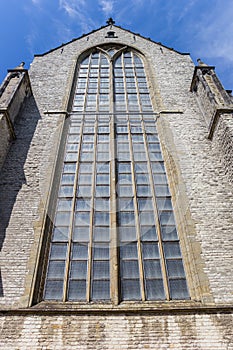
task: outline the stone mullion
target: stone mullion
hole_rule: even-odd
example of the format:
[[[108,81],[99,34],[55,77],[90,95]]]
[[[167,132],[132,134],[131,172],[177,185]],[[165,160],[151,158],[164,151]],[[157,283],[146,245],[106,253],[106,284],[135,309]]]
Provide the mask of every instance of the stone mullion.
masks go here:
[[[117,305],[119,302],[119,273],[118,250],[117,223],[117,216],[116,193],[116,164],[115,135],[115,131],[114,109],[114,74],[113,70],[114,68],[112,60],[109,68],[110,72],[109,83],[109,89],[110,95],[109,99],[110,105],[110,111],[111,115],[110,122],[110,181],[110,235],[111,233],[110,240],[110,296],[113,304]]]
[[[140,95],[138,84],[138,80],[137,77],[138,79],[136,72],[136,65],[134,63],[134,56],[132,53],[132,58],[134,73],[135,83],[137,94],[138,102],[139,106],[139,110],[141,114],[142,112],[142,108],[141,104]]]
[[[90,73],[91,61],[91,55],[90,53],[89,60],[87,75],[87,78],[85,91],[84,102],[83,106],[85,107],[83,109],[85,112],[86,108],[87,98],[88,92],[89,80],[90,76],[89,78]]]
[[[88,258],[88,263],[87,280],[86,299],[88,303],[91,299],[91,281],[92,283],[91,277],[92,273],[92,269],[93,241],[93,236],[94,216],[95,187],[96,183],[96,168],[97,148],[97,131],[98,125],[97,120],[96,118],[95,127],[94,148],[93,170],[92,179],[92,195],[90,205],[90,228],[89,237]]]
[[[100,92],[100,82],[101,78],[100,74],[101,64],[101,54],[99,51],[99,58],[98,71],[97,86],[96,101],[96,112],[100,111],[99,110],[99,104],[100,100],[99,102]]]
[[[70,265],[71,259],[72,239],[73,228],[75,219],[75,214],[76,198],[78,182],[79,164],[81,152],[81,147],[82,141],[81,143],[83,133],[84,123],[84,115],[83,118],[80,130],[80,137],[79,141],[78,154],[76,168],[75,173],[74,184],[73,195],[71,211],[72,215],[70,217],[70,225],[68,243],[68,247],[66,263],[65,270],[64,284],[63,291],[63,301],[66,301],[68,297],[68,293],[69,275]],[[71,123],[70,126],[71,128]]]
[[[133,148],[131,135],[130,128],[130,121],[128,121],[128,127],[129,133],[128,131],[129,144],[131,163],[131,173],[132,177],[133,197],[134,206],[135,220],[136,229],[137,241],[138,261],[139,267],[140,285],[141,295],[142,301],[145,301],[145,295],[144,276],[143,269],[142,256],[142,252],[140,240],[140,229],[139,214],[137,202],[137,191],[135,174],[134,169],[134,165]]]
[[[127,89],[126,78],[125,68],[124,61],[124,57],[123,53],[121,54],[122,64],[123,77],[124,87],[125,103],[126,109],[126,113],[130,112],[129,111],[128,104],[129,106],[128,97]]]
[[[159,212],[158,210],[155,192],[153,176],[150,163],[150,158],[147,141],[144,123],[143,119],[142,121],[142,128],[144,136],[145,147],[146,149],[147,161],[149,165],[149,172],[150,184],[152,195],[154,207],[154,212],[156,229],[158,237],[158,244],[159,248],[162,274],[163,278],[163,282],[165,291],[166,299],[169,300],[170,296],[168,282],[164,253],[163,247],[162,244],[162,238],[160,226]]]

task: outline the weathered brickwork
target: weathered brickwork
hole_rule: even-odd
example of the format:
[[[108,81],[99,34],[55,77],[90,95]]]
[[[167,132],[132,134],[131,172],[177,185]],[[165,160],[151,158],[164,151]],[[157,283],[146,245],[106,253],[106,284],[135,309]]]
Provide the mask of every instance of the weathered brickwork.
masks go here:
[[[220,158],[224,173],[226,174],[231,182],[233,181],[233,163],[232,159],[233,151],[233,137],[232,139],[233,131],[233,117],[232,119],[233,114],[221,114],[218,125],[214,133],[213,140],[213,142],[218,151],[221,155]]]
[[[50,158],[51,150],[57,142],[54,138],[57,134],[59,122],[59,118],[41,118],[36,105],[34,98],[31,97],[22,111],[17,120],[15,127],[16,131],[16,139],[13,143],[9,152],[3,168],[1,172],[0,188],[1,194],[0,202],[1,222],[0,226],[1,252],[1,262],[2,294],[0,300],[0,304],[4,306],[15,304],[24,293],[25,277],[28,272],[27,264],[31,253],[32,244],[34,241],[34,227],[38,219],[38,211],[45,207],[44,197],[43,196],[48,186],[51,175],[47,169],[52,167],[54,162],[54,157]]]
[[[233,349],[232,310],[233,296],[232,257],[233,200],[232,179],[233,123],[231,113],[221,115],[215,128],[212,139],[209,138],[209,124],[216,107],[209,99],[207,87],[200,83],[197,91],[190,91],[195,66],[188,55],[184,55],[117,27],[113,27],[117,38],[106,38],[108,26],[41,56],[36,56],[31,66],[29,73],[33,96],[27,98],[15,121],[14,129],[16,135],[0,173],[0,243],[1,247],[0,262],[0,313],[5,310],[7,314],[0,317],[1,337],[0,348],[5,350],[22,349],[169,349]],[[130,46],[139,50],[145,57],[145,66],[148,76],[155,112],[159,113],[158,130],[172,195],[175,215],[178,228],[191,300],[184,305],[174,302],[147,304],[148,312],[140,313],[141,304],[132,314],[132,302],[129,307],[131,312],[102,313],[100,304],[94,314],[85,312],[85,304],[80,314],[58,312],[49,314],[45,305],[42,309],[19,314],[19,308],[30,309],[37,265],[51,190],[52,181],[58,179],[59,173],[54,172],[61,142],[66,110],[68,105],[78,58],[88,48],[112,42]],[[0,149],[9,149],[5,138],[0,138]],[[194,308],[189,313],[173,311],[179,308]],[[3,128],[7,139],[7,127],[2,117]],[[198,306],[205,307],[207,311],[197,312]],[[1,151],[0,166],[4,159]],[[208,311],[210,306],[215,312]],[[77,304],[72,307],[80,309]]]
[[[214,315],[172,315],[168,316],[162,315],[157,316],[149,315],[135,315],[129,316],[122,314],[114,316],[93,316],[89,315],[81,316],[70,316],[66,315],[62,316],[39,316],[35,315],[21,316],[14,316],[4,317],[1,321],[1,348],[5,350],[10,350],[14,349],[23,350],[42,350],[40,349],[53,350],[89,349],[97,350],[144,349],[163,350],[171,349],[184,350],[188,349],[205,350],[229,350],[233,349],[233,329],[228,325],[232,323],[232,316],[220,314]]]
[[[0,151],[1,149],[0,156],[0,170],[4,162],[7,152],[8,152],[11,139],[11,134],[9,128],[9,124],[8,126],[7,119],[5,113],[0,113]]]

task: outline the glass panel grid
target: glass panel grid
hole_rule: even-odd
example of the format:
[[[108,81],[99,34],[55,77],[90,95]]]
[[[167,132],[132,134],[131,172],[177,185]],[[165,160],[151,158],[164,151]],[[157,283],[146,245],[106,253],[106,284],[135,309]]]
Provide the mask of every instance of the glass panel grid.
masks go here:
[[[145,111],[152,111],[152,107],[143,64],[139,56],[130,52],[121,53],[114,65],[114,97],[115,111],[125,112],[129,113],[129,121],[124,114],[115,117],[116,150],[117,206],[117,220],[120,249],[121,300],[130,300],[188,299],[188,292],[168,184],[154,117],[152,114],[136,114]],[[65,294],[69,300],[92,301],[110,300],[110,234],[111,230],[110,211],[110,151],[110,114],[100,116],[97,123],[95,116],[86,116],[86,120],[82,122],[82,117],[73,114],[67,140],[66,153],[58,198],[57,209],[52,239],[44,297],[49,300],[64,300]],[[85,58],[80,67],[73,107],[73,112],[110,110],[110,99],[109,62],[105,55],[98,51]],[[74,213],[73,229],[71,234],[72,213]]]

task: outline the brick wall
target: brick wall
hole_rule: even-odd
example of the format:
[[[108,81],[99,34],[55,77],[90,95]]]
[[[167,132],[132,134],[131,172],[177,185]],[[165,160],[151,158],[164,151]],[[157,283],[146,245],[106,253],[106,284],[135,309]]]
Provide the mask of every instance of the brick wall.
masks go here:
[[[199,350],[229,350],[233,349],[232,339],[233,335],[232,327],[228,327],[232,322],[232,316],[228,314],[206,315],[136,315],[130,315],[121,314],[112,316],[102,315],[95,316],[91,315],[58,315],[54,316],[26,315],[8,316],[0,318],[1,336],[1,349],[8,350],[39,350],[43,349],[50,350],[67,350],[76,349],[111,350],[130,349],[134,350],[141,349],[165,350],[169,349],[184,350],[194,349]]]

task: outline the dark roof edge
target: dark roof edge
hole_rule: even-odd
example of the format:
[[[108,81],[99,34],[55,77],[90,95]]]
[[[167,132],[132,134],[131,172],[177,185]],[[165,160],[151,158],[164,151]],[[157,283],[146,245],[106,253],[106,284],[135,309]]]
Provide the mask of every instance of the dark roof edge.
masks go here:
[[[46,52],[42,54],[35,54],[34,57],[42,57],[52,52],[62,48],[67,45],[68,45],[73,42],[82,38],[84,38],[100,30],[101,29],[106,28],[110,25],[105,25],[86,34],[84,34],[79,37],[73,39],[66,43],[62,43],[61,45]],[[114,25],[114,27],[115,27],[128,32],[132,34],[140,37],[146,40],[161,46],[167,49],[177,53],[181,55],[190,55],[190,53],[183,53],[176,50],[165,45],[160,42],[157,42],[151,39],[152,38],[147,38],[138,33],[135,33],[128,29],[125,29],[120,26]]]

